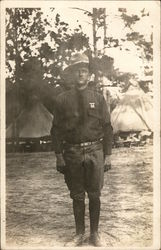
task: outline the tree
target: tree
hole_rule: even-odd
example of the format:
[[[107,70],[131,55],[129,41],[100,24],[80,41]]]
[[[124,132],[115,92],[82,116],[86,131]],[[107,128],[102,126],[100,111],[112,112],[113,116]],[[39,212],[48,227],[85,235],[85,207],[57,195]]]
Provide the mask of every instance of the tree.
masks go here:
[[[27,103],[28,99],[33,92],[40,96],[44,101],[43,93],[50,92],[48,96],[50,96],[51,91],[48,87],[49,83],[54,87],[60,78],[64,62],[69,58],[73,50],[78,51],[84,49],[89,49],[88,38],[82,31],[80,24],[76,29],[72,31],[67,23],[62,21],[59,14],[56,14],[51,23],[49,18],[45,17],[40,8],[8,8],[6,11],[6,61],[7,77],[6,82],[8,91],[13,93],[7,95],[7,106],[9,101],[18,102],[17,106],[11,105],[14,109],[10,111],[12,117],[16,118],[20,111]],[[54,13],[54,9],[50,7],[50,12]],[[52,43],[49,43],[49,38]],[[11,94],[13,98],[10,99]]]
[[[14,61],[15,63],[15,67],[12,74],[15,76],[15,82],[17,77],[19,67],[20,67],[24,60],[28,60],[32,55],[33,57],[33,47],[38,43],[36,42],[41,41],[43,40],[45,36],[44,29],[44,24],[42,21],[41,17],[42,13],[39,9],[25,8],[7,8],[6,11],[6,62],[7,66],[10,70],[11,72],[11,62]]]
[[[123,39],[122,42],[129,41],[127,42],[132,43],[135,45],[138,52],[138,57],[142,59],[144,66],[144,71],[145,75],[152,75],[152,70],[153,50],[153,37],[152,30],[148,40],[148,38],[145,37],[145,35],[140,33],[140,32],[135,31],[135,25],[138,21],[139,22],[148,16],[149,16],[149,12],[146,12],[145,8],[140,11],[140,15],[129,15],[126,13],[126,9],[119,9],[119,10],[121,13],[121,17],[124,22],[125,28],[127,29],[126,40]]]
[[[50,65],[46,69],[46,73],[49,74],[49,78],[47,76],[46,78],[49,82],[56,83],[61,76],[61,73],[63,68],[65,64],[67,64],[72,52],[74,51],[87,50],[89,49],[89,39],[86,34],[83,33],[81,25],[80,25],[72,31],[71,30],[68,24],[62,21],[59,14],[56,14],[54,26],[54,32],[53,30],[53,26],[50,30],[49,28],[48,34],[50,35],[51,41],[55,44],[55,48],[51,50],[47,43],[43,44],[40,48],[40,54],[41,58],[45,61],[46,65],[51,61]],[[52,79],[49,79],[51,77],[52,75]],[[44,53],[44,57],[43,55],[42,53]]]

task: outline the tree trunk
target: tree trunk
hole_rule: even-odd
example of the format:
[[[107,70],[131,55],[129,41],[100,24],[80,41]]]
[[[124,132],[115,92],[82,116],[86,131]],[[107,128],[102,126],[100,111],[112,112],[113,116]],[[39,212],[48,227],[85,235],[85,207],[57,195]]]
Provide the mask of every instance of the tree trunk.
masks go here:
[[[96,24],[97,10],[96,8],[93,8],[93,40],[94,52],[94,56],[97,57],[98,55],[97,47],[96,34]]]
[[[106,33],[106,8],[104,8],[104,56],[105,54],[105,47]]]

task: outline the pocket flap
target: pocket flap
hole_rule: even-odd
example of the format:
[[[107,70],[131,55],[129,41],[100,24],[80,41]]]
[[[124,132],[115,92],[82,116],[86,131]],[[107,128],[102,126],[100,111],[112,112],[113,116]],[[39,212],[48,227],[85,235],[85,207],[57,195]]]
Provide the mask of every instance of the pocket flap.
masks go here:
[[[89,116],[92,116],[98,119],[101,119],[101,115],[98,109],[96,108],[89,108],[88,111]]]

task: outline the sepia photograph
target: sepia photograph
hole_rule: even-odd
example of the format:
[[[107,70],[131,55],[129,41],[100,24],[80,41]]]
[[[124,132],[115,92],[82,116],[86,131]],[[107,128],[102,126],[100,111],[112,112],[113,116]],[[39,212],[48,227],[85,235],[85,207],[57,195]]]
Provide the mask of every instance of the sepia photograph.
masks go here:
[[[1,250],[22,249],[73,249],[77,248],[92,249],[142,249],[157,250],[161,249],[160,230],[160,97],[160,1],[49,1],[1,1],[1,84],[0,89],[1,103],[0,107],[1,176]]]

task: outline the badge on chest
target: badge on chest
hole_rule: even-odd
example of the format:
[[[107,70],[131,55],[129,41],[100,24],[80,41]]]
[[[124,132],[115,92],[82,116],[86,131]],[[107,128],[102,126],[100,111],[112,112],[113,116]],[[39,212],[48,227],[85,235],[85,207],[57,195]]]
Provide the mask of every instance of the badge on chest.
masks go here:
[[[95,109],[95,103],[93,102],[91,103],[89,103],[91,109]]]

